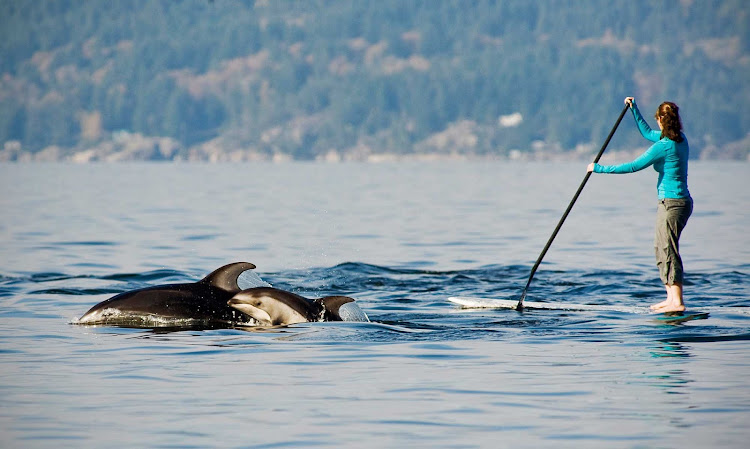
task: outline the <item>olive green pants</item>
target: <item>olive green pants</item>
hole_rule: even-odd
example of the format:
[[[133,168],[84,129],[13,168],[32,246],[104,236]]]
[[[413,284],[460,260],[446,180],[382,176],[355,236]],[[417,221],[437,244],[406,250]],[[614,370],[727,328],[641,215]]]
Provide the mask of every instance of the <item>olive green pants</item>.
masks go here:
[[[658,202],[654,245],[657,265],[662,282],[666,285],[682,284],[684,276],[682,260],[679,251],[679,238],[693,210],[693,202],[691,198],[685,199],[663,199]]]

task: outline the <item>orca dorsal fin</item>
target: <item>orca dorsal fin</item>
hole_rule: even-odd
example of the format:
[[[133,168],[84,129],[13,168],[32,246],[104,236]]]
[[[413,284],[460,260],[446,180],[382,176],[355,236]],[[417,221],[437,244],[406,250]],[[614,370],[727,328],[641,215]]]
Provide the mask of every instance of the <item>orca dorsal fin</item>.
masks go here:
[[[237,281],[239,276],[244,272],[256,268],[254,264],[246,262],[236,262],[228,264],[217,269],[200,281],[201,282],[226,291],[236,293],[241,290]]]

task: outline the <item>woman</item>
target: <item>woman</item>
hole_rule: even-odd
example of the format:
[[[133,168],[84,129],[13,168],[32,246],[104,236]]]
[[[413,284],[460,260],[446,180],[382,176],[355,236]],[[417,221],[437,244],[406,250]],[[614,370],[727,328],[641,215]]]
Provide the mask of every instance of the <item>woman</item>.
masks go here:
[[[632,173],[652,165],[658,174],[657,192],[658,200],[655,239],[655,253],[661,279],[665,286],[667,294],[667,300],[651,306],[653,312],[678,312],[686,310],[683,299],[683,266],[679,251],[679,238],[692,212],[693,204],[687,185],[689,148],[687,140],[682,131],[682,126],[677,105],[671,102],[664,102],[659,106],[655,115],[660,131],[652,130],[641,115],[633,97],[627,97],[624,101],[630,108],[642,136],[654,143],[647,151],[631,162],[618,165],[601,165],[593,163],[588,166],[588,172],[603,173]]]

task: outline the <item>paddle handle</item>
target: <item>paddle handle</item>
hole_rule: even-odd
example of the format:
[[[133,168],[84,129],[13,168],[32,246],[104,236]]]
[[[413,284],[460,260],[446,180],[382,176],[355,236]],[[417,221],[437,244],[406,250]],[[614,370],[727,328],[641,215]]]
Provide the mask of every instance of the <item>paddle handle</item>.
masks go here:
[[[581,193],[592,173],[593,172],[587,172],[584,178],[570,203],[558,223],[555,229],[535,263],[532,269],[525,287],[516,307],[516,310],[523,310],[523,300],[525,299],[527,291],[531,283],[535,273],[548,250]],[[624,116],[630,106],[626,104],[594,160],[594,163],[598,163]]]

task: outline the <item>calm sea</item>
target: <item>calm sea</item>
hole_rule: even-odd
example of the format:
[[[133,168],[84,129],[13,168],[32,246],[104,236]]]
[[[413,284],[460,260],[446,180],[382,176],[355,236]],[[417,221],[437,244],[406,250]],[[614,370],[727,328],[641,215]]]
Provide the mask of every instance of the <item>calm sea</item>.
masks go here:
[[[533,264],[585,174],[585,163],[434,162],[386,164],[246,164],[0,165],[0,447],[292,448],[309,447],[539,448],[745,448],[750,437],[750,186],[746,164],[692,162],[689,180],[696,207],[682,238],[688,308],[710,312],[709,319],[673,326],[659,324],[648,315],[627,311],[660,301],[664,294],[654,266],[652,248],[656,174],[651,170],[628,176],[593,175],[535,277],[527,300],[617,306],[626,311],[464,310],[447,301],[452,295],[518,299]],[[343,294],[355,297],[373,323],[311,323],[261,331],[237,329],[133,329],[70,324],[93,305],[120,292],[151,285],[196,281],[223,264],[236,261],[253,261],[262,280],[309,297]]]

